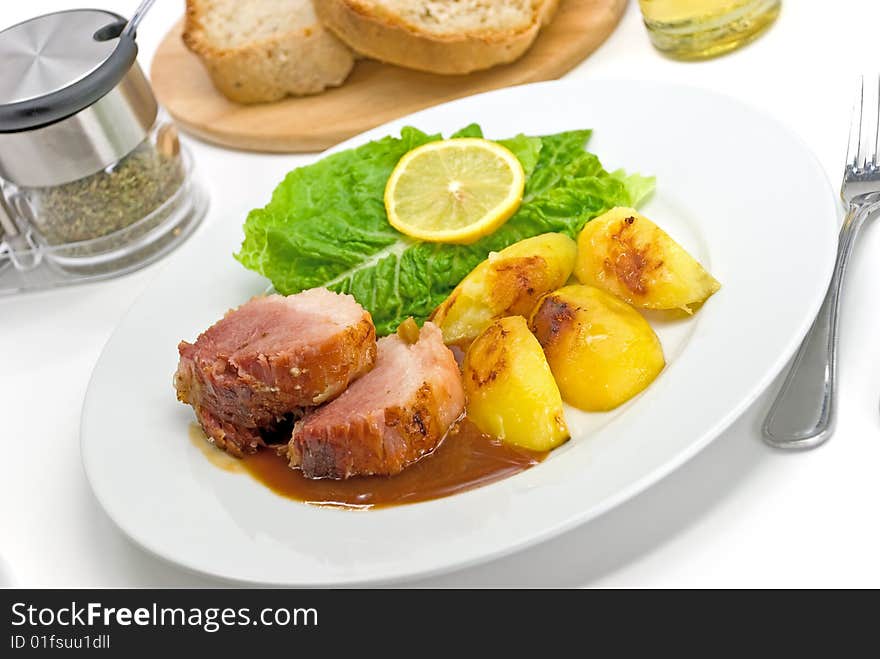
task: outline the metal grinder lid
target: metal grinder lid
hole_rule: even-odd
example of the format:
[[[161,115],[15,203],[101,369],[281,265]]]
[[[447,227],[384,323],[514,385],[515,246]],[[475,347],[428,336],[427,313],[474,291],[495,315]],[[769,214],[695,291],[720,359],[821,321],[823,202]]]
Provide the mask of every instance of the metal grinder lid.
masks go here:
[[[108,11],[88,9],[78,9],[58,12],[34,18],[0,31],[0,57],[3,73],[0,77],[0,133],[27,131],[53,123],[70,116],[91,105],[110,91],[121,81],[136,60],[137,48],[134,38],[118,38],[126,22],[120,15]]]

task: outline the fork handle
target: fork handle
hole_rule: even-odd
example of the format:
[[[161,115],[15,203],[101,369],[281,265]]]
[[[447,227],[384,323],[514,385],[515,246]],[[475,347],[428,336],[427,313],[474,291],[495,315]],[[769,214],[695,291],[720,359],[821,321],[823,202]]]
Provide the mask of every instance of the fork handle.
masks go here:
[[[764,439],[768,444],[781,449],[811,449],[823,444],[833,433],[836,417],[836,387],[839,310],[843,280],[855,240],[866,218],[877,208],[876,204],[850,204],[839,235],[837,256],[833,274],[826,297],[814,322],[796,355],[788,374],[763,424]]]

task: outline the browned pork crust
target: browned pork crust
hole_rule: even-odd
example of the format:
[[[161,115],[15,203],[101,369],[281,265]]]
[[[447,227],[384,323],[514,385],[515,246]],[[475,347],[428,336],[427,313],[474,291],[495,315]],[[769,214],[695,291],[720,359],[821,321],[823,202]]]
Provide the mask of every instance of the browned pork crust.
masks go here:
[[[464,410],[464,394],[458,367],[451,352],[443,343],[439,329],[431,323],[425,323],[416,342],[408,343],[395,334],[378,341],[378,355],[375,368],[335,400],[307,415],[295,424],[288,451],[291,467],[300,468],[306,477],[342,479],[357,475],[393,475],[436,448]]]
[[[217,446],[236,456],[254,452],[266,443],[266,438],[283,431],[307,409],[337,397],[354,380],[371,369],[377,355],[375,331],[370,315],[350,296],[333,293],[325,289],[314,289],[289,297],[274,295],[255,298],[235,310],[200,335],[193,345],[183,340],[179,346],[180,361],[175,378],[178,399],[193,406],[198,420],[207,434]]]

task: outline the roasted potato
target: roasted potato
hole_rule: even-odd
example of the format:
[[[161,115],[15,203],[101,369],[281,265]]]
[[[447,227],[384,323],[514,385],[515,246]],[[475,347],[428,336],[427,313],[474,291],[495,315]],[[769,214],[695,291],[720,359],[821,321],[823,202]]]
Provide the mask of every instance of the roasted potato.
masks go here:
[[[654,223],[631,208],[617,207],[587,223],[578,237],[578,255],[574,273],[580,283],[597,287],[613,294],[637,307],[649,309],[681,309],[691,314],[693,305],[698,305],[720,289],[720,285],[690,254]]]
[[[468,418],[483,432],[515,445],[537,451],[550,450],[563,443],[570,437],[564,418],[560,393],[540,345],[528,328],[527,321],[518,315],[492,321],[470,346],[464,361],[463,374]]]
[[[548,233],[517,242],[497,253],[493,253],[466,276],[443,303],[434,311],[431,320],[441,328],[446,343],[465,347],[483,331],[493,319],[514,315],[528,316],[538,299],[544,294],[565,284],[573,270],[576,253],[576,243],[564,234]]]
[[[647,387],[663,369],[665,362],[660,342],[650,325],[637,311],[621,300],[597,288],[583,285],[570,285],[543,297],[530,318],[530,328],[542,346],[563,399],[571,405],[587,411],[605,411],[615,408]]]

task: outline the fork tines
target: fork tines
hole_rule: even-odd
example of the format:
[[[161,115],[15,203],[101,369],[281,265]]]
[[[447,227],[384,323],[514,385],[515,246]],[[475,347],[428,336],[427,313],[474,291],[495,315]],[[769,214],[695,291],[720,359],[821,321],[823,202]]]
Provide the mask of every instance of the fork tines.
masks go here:
[[[847,169],[853,169],[855,173],[868,169],[877,168],[878,138],[878,125],[880,117],[880,76],[861,76],[856,102],[853,107],[846,161]]]

